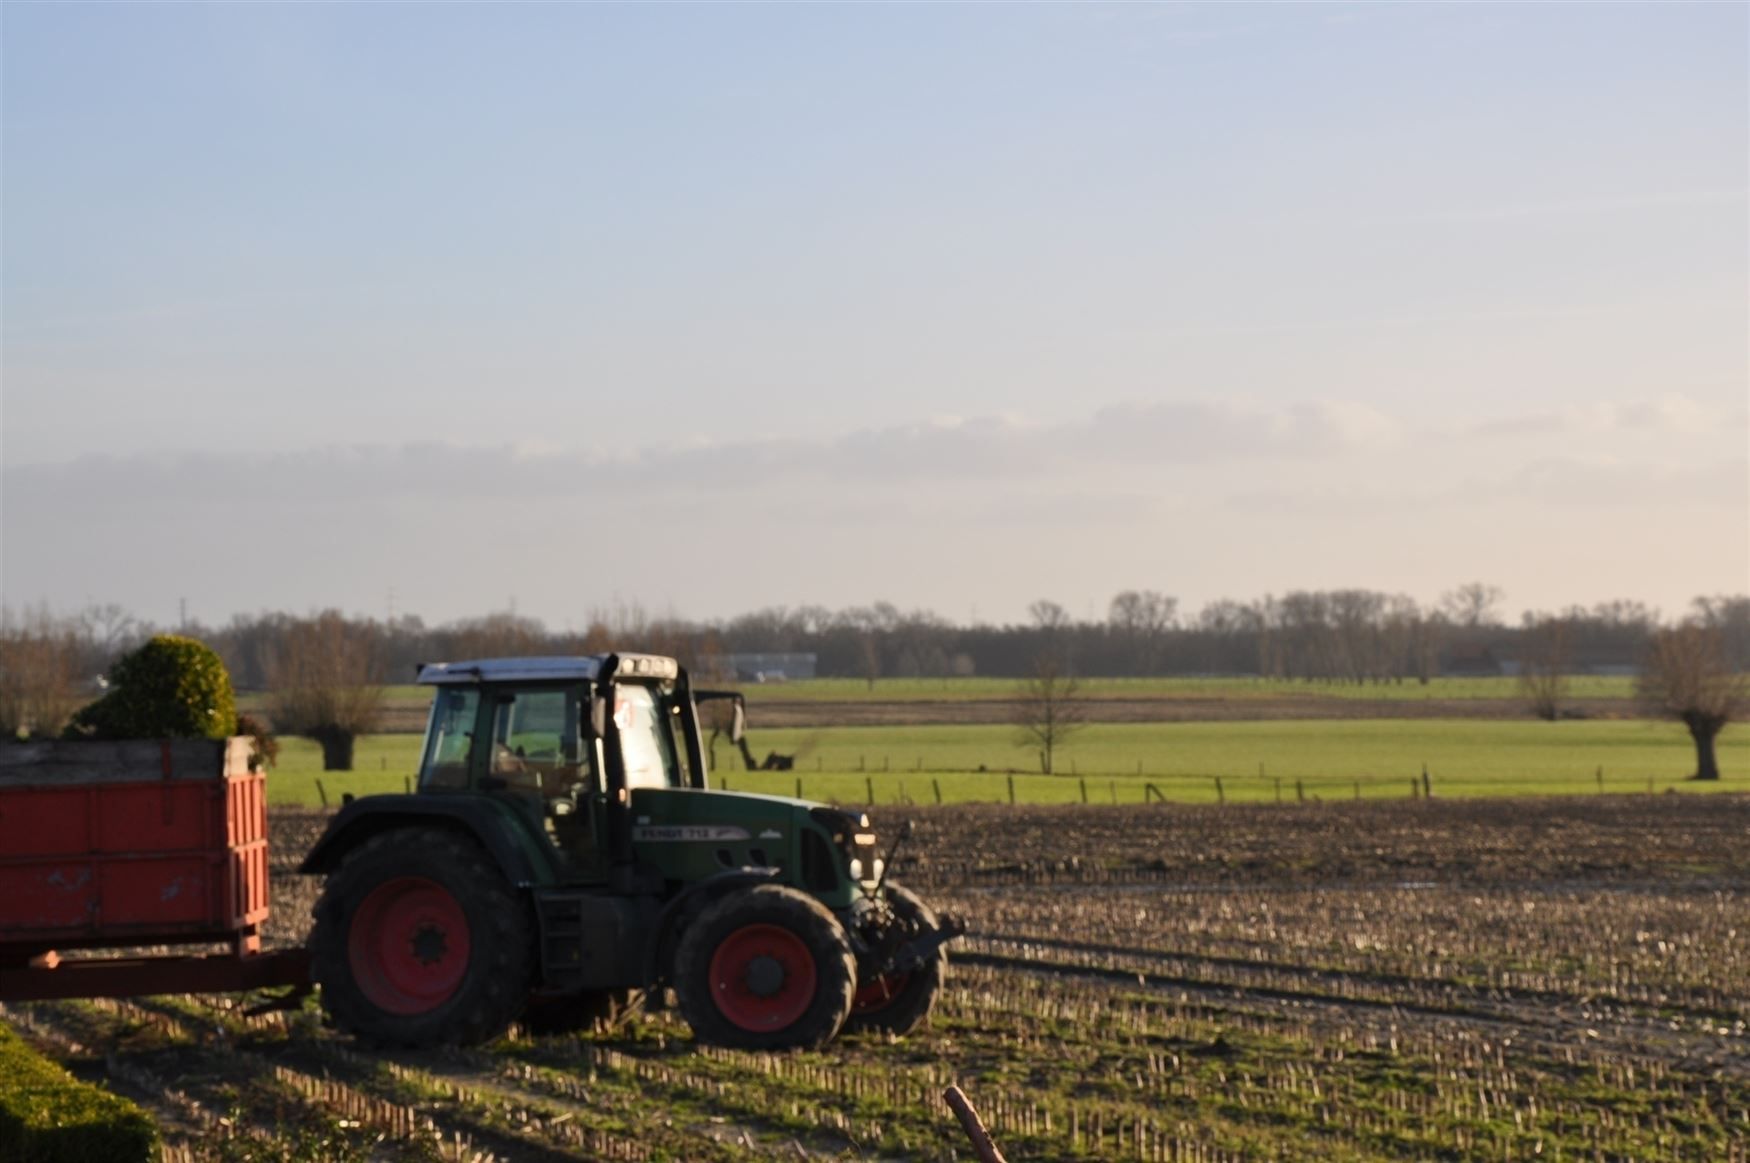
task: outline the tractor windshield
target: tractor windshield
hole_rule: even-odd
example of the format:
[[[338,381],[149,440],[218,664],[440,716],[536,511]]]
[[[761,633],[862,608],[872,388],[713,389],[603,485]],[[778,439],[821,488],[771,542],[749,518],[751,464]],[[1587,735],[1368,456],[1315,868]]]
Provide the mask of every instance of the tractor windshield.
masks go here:
[[[616,687],[614,712],[620,740],[626,783],[629,788],[679,786],[682,782],[677,764],[673,733],[666,704],[651,687],[635,684],[623,684]]]
[[[456,687],[440,687],[433,701],[418,784],[423,789],[461,789],[468,785],[468,767],[480,696],[477,689]]]

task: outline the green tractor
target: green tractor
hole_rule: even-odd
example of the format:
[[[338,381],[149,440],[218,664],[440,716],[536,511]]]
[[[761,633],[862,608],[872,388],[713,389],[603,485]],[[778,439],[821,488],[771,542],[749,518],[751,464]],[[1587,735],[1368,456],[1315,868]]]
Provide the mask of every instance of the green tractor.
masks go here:
[[[926,1019],[945,976],[945,944],[964,931],[885,876],[900,840],[882,855],[865,814],[793,799],[710,789],[697,706],[715,701],[739,740],[745,708],[735,692],[693,691],[686,672],[669,658],[630,653],[586,657],[501,659],[423,666],[418,680],[435,688],[416,794],[353,798],[337,815],[299,871],[327,876],[310,941],[312,972],[331,1020],[364,1041],[403,1046],[481,1042],[519,1021],[546,1032],[584,1027],[636,996],[673,996],[700,1041],[747,1048],[819,1047],[844,1031],[910,1032]]]

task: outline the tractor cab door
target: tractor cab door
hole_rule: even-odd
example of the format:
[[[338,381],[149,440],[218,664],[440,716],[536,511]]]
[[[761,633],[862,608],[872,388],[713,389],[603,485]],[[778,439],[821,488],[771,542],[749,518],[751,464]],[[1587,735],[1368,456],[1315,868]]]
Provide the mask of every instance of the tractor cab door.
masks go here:
[[[483,773],[478,785],[488,793],[513,799],[545,831],[569,861],[576,876],[587,881],[604,875],[605,798],[593,743],[587,731],[587,694],[581,684],[489,688],[483,717],[484,737],[474,753]]]

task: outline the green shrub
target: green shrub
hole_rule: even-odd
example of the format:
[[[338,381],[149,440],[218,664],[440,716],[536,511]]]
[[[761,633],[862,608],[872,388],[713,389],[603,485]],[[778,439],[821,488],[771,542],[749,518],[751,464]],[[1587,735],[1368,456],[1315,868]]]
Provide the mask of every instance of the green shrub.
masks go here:
[[[0,1023],[0,1142],[0,1158],[12,1163],[141,1163],[159,1158],[160,1138],[151,1118],[137,1105],[98,1087],[77,1080],[58,1065],[40,1056],[5,1025]]]
[[[104,739],[153,738],[229,738],[237,729],[234,696],[227,669],[216,653],[198,640],[174,635],[158,635],[117,661],[108,673],[109,692],[74,716],[73,729],[83,735]]]

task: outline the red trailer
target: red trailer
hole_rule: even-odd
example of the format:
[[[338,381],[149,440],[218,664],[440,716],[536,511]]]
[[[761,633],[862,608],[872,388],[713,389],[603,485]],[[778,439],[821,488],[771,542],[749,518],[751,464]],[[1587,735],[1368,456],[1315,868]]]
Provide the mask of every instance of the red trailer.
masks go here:
[[[308,986],[308,957],[303,948],[263,953],[259,928],[269,913],[268,857],[263,774],[250,769],[251,740],[237,737],[226,741],[60,741],[0,745],[0,1001],[243,990],[273,986]],[[224,952],[136,955],[129,948],[222,944]]]

